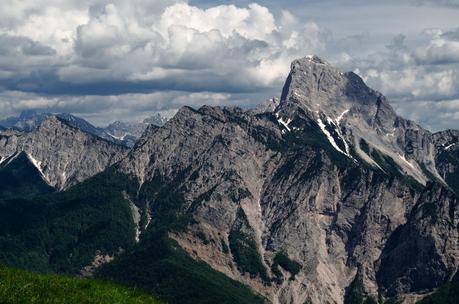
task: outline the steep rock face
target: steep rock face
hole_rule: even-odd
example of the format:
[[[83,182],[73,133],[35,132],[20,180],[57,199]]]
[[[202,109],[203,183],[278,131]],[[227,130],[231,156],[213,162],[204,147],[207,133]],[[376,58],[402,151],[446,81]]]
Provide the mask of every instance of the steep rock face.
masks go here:
[[[317,57],[308,57],[294,62],[283,92],[281,102],[274,112],[256,113],[235,108],[204,107],[198,110],[184,107],[162,127],[149,127],[129,155],[118,164],[119,170],[138,179],[142,189],[149,189],[147,201],[137,202],[153,219],[158,206],[156,189],[157,181],[176,191],[181,213],[194,218],[185,229],[170,234],[190,255],[233,278],[245,283],[274,303],[342,303],[354,293],[359,292],[361,296],[388,297],[435,288],[451,279],[458,267],[459,255],[457,248],[458,202],[446,173],[455,174],[455,164],[450,160],[439,163],[439,148],[449,135],[433,135],[412,122],[399,117],[381,94],[368,88],[358,76],[352,73],[343,74]]]
[[[356,153],[368,163],[375,165],[376,160],[374,154],[382,154],[391,157],[404,172],[423,184],[429,179],[425,172],[427,170],[436,177],[441,178],[435,167],[435,147],[431,140],[432,134],[415,123],[398,116],[382,94],[367,87],[359,76],[351,72],[343,73],[316,56],[310,56],[292,62],[291,72],[284,87],[278,116],[284,121],[291,120],[298,107],[304,109],[325,128],[329,128],[337,134],[330,139],[336,141],[343,140],[354,146]],[[362,139],[367,148],[362,150]],[[346,149],[342,149],[344,153],[350,154]]]
[[[177,185],[177,189],[182,188],[187,190],[182,192],[185,203],[182,210],[192,212],[199,223],[195,228],[210,236],[220,247],[222,242],[230,248],[229,239],[230,232],[243,227],[250,242],[256,250],[261,247],[262,223],[259,199],[264,177],[274,166],[276,159],[273,152],[269,151],[263,143],[263,136],[280,139],[280,133],[275,120],[270,120],[263,117],[252,116],[239,109],[225,109],[204,107],[197,111],[184,106],[163,128],[149,128],[131,152],[119,165],[123,172],[137,176],[142,184],[146,184],[159,175],[164,182],[171,181],[182,175],[183,184]],[[231,262],[231,256],[223,254],[219,261],[225,265],[210,265],[234,278],[242,278],[237,265]],[[210,247],[203,248],[209,255],[221,253],[222,249],[213,251]],[[261,289],[265,289],[262,282],[252,281]],[[264,129],[274,134],[265,134]],[[247,220],[238,219],[238,214]],[[151,201],[152,211],[156,207]],[[228,269],[227,261],[233,266]],[[252,271],[255,278],[258,272]],[[258,257],[258,264],[263,263]],[[193,246],[188,247],[192,253]],[[183,247],[187,248],[187,244],[183,243]],[[196,237],[191,235],[191,240]],[[260,135],[256,139],[255,134]]]
[[[40,171],[46,181],[49,185],[58,189],[63,189],[69,186],[82,181],[102,171],[122,158],[127,152],[127,148],[117,145],[111,143],[72,127],[63,121],[53,116],[45,119],[38,128],[31,132],[25,133],[12,130],[6,130],[0,134],[0,163],[25,151],[35,165]]]
[[[249,138],[249,134],[235,120],[252,119],[252,117],[239,109],[227,109],[213,108],[205,106],[198,111],[188,107],[183,108],[167,123],[161,128],[152,125],[147,129],[142,137],[120,166],[128,173],[136,175],[143,182],[151,179],[157,170],[163,175],[168,176],[186,169],[198,158],[208,151],[210,147],[226,147],[225,138],[237,137],[232,140],[242,137]],[[260,150],[260,144],[251,136],[251,145],[244,147],[244,149]],[[267,124],[272,128],[276,126],[273,121],[260,120],[260,124]],[[256,127],[265,128],[261,126],[250,126],[253,133]],[[236,159],[231,161],[232,165],[237,165]],[[253,123],[258,123],[255,117]],[[167,142],[168,148],[164,147]]]
[[[378,279],[380,286],[384,287],[389,295],[394,295],[408,293],[419,290],[428,290],[439,286],[452,279],[457,272],[459,264],[457,260],[459,253],[459,232],[457,228],[458,218],[458,198],[444,188],[431,184],[426,188],[408,217],[407,222],[399,227],[389,238],[380,259],[381,263],[379,268]]]
[[[445,130],[447,131],[438,132],[433,135],[434,141],[436,148],[435,160],[437,169],[441,176],[454,191],[459,194],[459,130]]]

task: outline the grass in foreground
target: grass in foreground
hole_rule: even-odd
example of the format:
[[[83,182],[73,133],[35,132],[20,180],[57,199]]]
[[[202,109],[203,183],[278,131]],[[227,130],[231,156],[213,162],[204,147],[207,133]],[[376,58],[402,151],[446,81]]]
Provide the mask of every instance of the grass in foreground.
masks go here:
[[[90,279],[85,279],[53,274],[42,274],[20,270],[4,266],[0,266],[0,303],[4,304],[23,303],[55,303],[64,304],[105,303],[109,304],[124,303],[133,303],[158,304],[162,302],[142,292],[105,281]]]

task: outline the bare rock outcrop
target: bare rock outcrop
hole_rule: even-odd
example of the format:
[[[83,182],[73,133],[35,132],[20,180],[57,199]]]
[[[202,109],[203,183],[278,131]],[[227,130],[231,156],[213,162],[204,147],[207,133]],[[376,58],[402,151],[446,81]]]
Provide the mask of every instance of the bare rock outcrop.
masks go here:
[[[126,147],[112,143],[68,125],[65,121],[53,116],[49,116],[35,129],[30,132],[23,132],[12,130],[6,130],[0,133],[0,163],[17,155],[25,151],[33,161],[34,165],[39,169],[47,183],[51,186],[60,190],[82,181],[104,170],[109,166],[117,162],[126,155],[128,150]]]

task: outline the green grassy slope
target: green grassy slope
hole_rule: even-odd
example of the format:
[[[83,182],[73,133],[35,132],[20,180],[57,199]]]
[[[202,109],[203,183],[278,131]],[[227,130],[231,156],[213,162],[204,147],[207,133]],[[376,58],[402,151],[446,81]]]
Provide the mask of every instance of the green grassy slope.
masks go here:
[[[115,303],[138,304],[142,303],[151,304],[161,303],[160,301],[144,293],[134,289],[130,289],[110,282],[91,279],[83,279],[51,274],[41,274],[0,266],[0,303],[8,304],[25,303],[57,303],[61,304],[104,303],[111,304]]]

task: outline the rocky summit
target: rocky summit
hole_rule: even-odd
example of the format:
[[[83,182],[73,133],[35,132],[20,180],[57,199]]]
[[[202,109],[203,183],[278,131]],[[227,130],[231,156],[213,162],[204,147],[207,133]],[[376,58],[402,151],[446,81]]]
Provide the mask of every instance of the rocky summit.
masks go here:
[[[266,303],[381,303],[387,300],[399,300],[413,303],[446,284],[458,284],[459,248],[459,131],[453,130],[432,133],[413,122],[398,116],[384,95],[368,87],[356,73],[344,73],[315,55],[293,61],[280,100],[273,99],[255,110],[203,106],[199,109],[184,107],[161,127],[150,125],[130,151],[70,128],[57,119],[46,120],[36,131],[26,134],[4,131],[0,138],[0,153],[3,161],[18,151],[26,151],[38,164],[49,183],[63,189],[72,182],[81,181],[113,164],[109,169],[80,185],[79,193],[84,193],[85,187],[104,181],[102,190],[120,194],[113,200],[128,207],[132,214],[129,236],[132,246],[125,239],[119,244],[115,236],[110,246],[96,246],[91,237],[91,251],[71,269],[88,269],[89,257],[99,262],[101,255],[111,257],[91,268],[97,275],[145,289],[172,303],[212,303],[256,303],[257,299]],[[249,296],[239,283],[249,287],[256,298]],[[209,286],[198,293],[193,286]]]
[[[212,268],[250,286],[273,303],[341,303],[359,291],[364,297],[377,299],[386,297],[405,296],[429,291],[455,278],[458,265],[458,211],[457,186],[458,142],[457,131],[447,131],[433,134],[413,122],[398,116],[382,94],[367,87],[360,77],[353,73],[343,73],[318,57],[312,56],[294,60],[279,103],[275,111],[256,114],[235,108],[203,107],[197,111],[186,107],[161,128],[149,129],[130,153],[118,166],[119,170],[138,179],[143,186],[159,178],[164,183],[176,183],[175,189],[184,197],[180,212],[192,214],[194,221],[185,231],[170,234],[193,258],[207,262]],[[147,199],[149,216],[154,217],[155,195]]]

